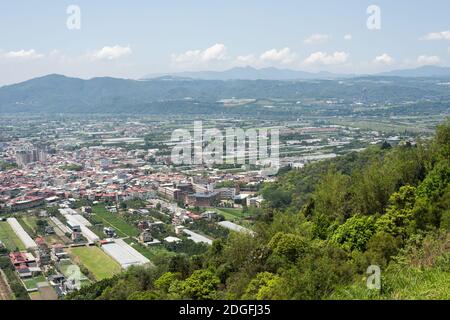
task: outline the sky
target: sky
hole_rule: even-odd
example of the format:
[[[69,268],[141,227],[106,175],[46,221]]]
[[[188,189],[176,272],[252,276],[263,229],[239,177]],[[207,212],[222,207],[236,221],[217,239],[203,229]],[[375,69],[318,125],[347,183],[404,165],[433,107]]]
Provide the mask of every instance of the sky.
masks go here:
[[[106,76],[129,78],[140,78],[148,74],[206,70],[225,70],[236,66],[273,67],[315,72],[322,71],[357,74],[378,72],[429,65],[450,66],[450,1],[446,0],[395,0],[319,0],[313,1],[291,0],[105,0],[52,0],[16,0],[0,2],[0,85],[12,84],[36,77],[54,73],[83,78]]]

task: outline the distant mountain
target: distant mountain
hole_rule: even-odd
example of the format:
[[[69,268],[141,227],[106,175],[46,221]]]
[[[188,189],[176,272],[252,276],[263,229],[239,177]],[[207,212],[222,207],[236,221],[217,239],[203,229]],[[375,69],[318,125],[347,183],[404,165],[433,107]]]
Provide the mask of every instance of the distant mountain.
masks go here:
[[[450,77],[450,68],[446,67],[432,66],[422,66],[422,67],[411,69],[396,70],[377,74],[379,76],[402,77],[424,77],[441,78],[445,78]]]
[[[297,102],[324,100],[338,101],[342,106],[356,102],[373,103],[394,103],[408,101],[450,101],[448,87],[440,84],[440,79],[419,78],[379,77],[374,76],[334,80],[299,80],[295,81],[265,80],[201,80],[184,77],[167,76],[146,80],[135,80],[103,77],[86,80],[53,74],[47,76],[36,78],[17,84],[0,87],[0,113],[108,113],[165,114],[198,114],[251,112],[252,108],[260,108],[270,110],[258,104],[229,108],[218,102],[223,99],[283,100],[296,107]],[[257,71],[269,76],[271,69]],[[284,71],[285,77],[289,77],[291,71]],[[243,68],[253,75],[253,70]],[[233,70],[241,74],[241,70]]]
[[[432,66],[424,66],[412,69],[403,69],[386,72],[370,75],[346,74],[339,74],[328,72],[322,72],[314,73],[296,70],[286,69],[280,69],[271,67],[258,69],[249,66],[245,67],[237,67],[223,71],[206,71],[188,72],[153,74],[145,76],[141,79],[153,79],[162,78],[166,80],[186,79],[207,80],[315,80],[326,80],[345,79],[359,77],[421,77],[444,78],[450,77],[450,68],[446,67]]]
[[[328,79],[347,78],[352,76],[350,75],[340,74],[336,74],[328,72],[311,73],[309,72],[286,69],[280,69],[271,67],[258,69],[248,66],[246,67],[237,67],[223,71],[209,71],[187,72],[156,74],[147,75],[142,79],[168,78],[166,77],[175,78],[186,78],[206,80],[295,80]]]

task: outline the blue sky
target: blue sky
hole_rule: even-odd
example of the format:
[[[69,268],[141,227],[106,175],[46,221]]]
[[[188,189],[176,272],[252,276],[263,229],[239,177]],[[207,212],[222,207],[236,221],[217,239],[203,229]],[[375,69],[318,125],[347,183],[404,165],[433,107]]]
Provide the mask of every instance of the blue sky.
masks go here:
[[[85,78],[97,76],[109,76],[137,78],[147,74],[191,70],[223,70],[235,66],[274,67],[313,71],[325,71],[354,73],[367,73],[432,64],[446,66],[450,65],[450,0],[423,1],[351,0],[321,0],[311,1],[277,0],[167,0],[163,1],[77,0],[68,1],[32,0],[26,1],[16,0],[0,2],[0,85],[12,83],[51,73],[58,73]],[[368,30],[366,23],[369,16],[366,11],[369,5],[378,5],[381,13],[381,30]],[[66,24],[69,15],[66,11],[69,5],[78,5],[81,13],[81,29],[69,30]]]

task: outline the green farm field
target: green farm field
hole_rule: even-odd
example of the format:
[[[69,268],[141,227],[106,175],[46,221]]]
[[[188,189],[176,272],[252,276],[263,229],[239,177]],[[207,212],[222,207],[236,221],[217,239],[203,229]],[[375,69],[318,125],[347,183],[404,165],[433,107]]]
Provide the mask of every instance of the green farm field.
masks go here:
[[[13,230],[7,222],[0,222],[0,241],[2,241],[6,248],[12,251],[17,249],[16,248],[20,250],[25,250],[25,247],[21,240],[16,235]]]
[[[93,206],[93,212],[98,220],[101,220],[105,226],[109,226],[114,228],[119,236],[125,236],[132,237],[136,236],[140,233],[137,228],[129,224],[117,213],[111,213],[105,209],[105,207],[101,205]]]
[[[73,261],[86,267],[94,276],[96,280],[100,280],[114,276],[116,274],[121,272],[121,266],[117,263],[99,248],[97,247],[78,247],[76,248],[71,248],[69,252],[73,260]]]

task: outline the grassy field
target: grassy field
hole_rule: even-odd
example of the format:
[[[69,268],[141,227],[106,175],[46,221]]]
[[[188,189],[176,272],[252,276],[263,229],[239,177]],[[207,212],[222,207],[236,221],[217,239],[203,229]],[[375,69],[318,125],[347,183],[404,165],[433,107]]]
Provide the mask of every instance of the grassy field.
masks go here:
[[[97,247],[78,247],[76,248],[71,248],[69,252],[74,262],[78,263],[86,267],[94,276],[96,280],[100,280],[111,277],[120,272],[121,272],[121,266],[117,263],[99,248]]]
[[[411,132],[419,132],[417,133],[426,132],[431,132],[433,131],[418,124],[412,125],[407,125],[390,121],[374,120],[375,121],[359,120],[352,121],[346,120],[332,120],[333,124],[335,124],[352,127],[357,127],[361,129],[371,130],[375,130],[388,133],[402,133],[406,131]]]
[[[16,250],[17,247],[20,250],[25,250],[25,246],[24,245],[14,232],[13,230],[7,222],[0,222],[0,240],[3,242],[7,249],[12,250],[10,251]]]
[[[127,236],[132,237],[136,236],[140,233],[137,228],[129,224],[117,213],[111,213],[105,209],[103,205],[98,205],[93,207],[93,212],[97,220],[101,220],[105,226],[110,226],[114,228],[119,236],[123,237]]]
[[[32,216],[24,216],[17,219],[20,224],[29,235],[33,238],[35,235],[37,227],[36,222],[36,217]]]
[[[226,220],[232,221],[236,221],[245,217],[246,217],[246,214],[241,210],[243,209],[227,208],[214,208],[214,210],[216,210],[218,214],[220,214],[224,216]]]
[[[34,216],[27,215],[29,216],[24,216],[21,218],[19,219],[22,221],[34,232],[36,232],[37,228],[37,223],[36,223],[38,219]]]
[[[28,290],[37,289],[37,284],[43,282],[47,282],[46,278],[42,275],[40,275],[29,279],[23,280],[25,286]]]
[[[152,261],[159,255],[164,255],[171,256],[176,254],[174,253],[169,251],[163,247],[159,246],[151,247],[145,247],[141,245],[134,239],[129,238],[124,240],[124,241],[130,245],[137,251],[147,258],[151,261]]]

